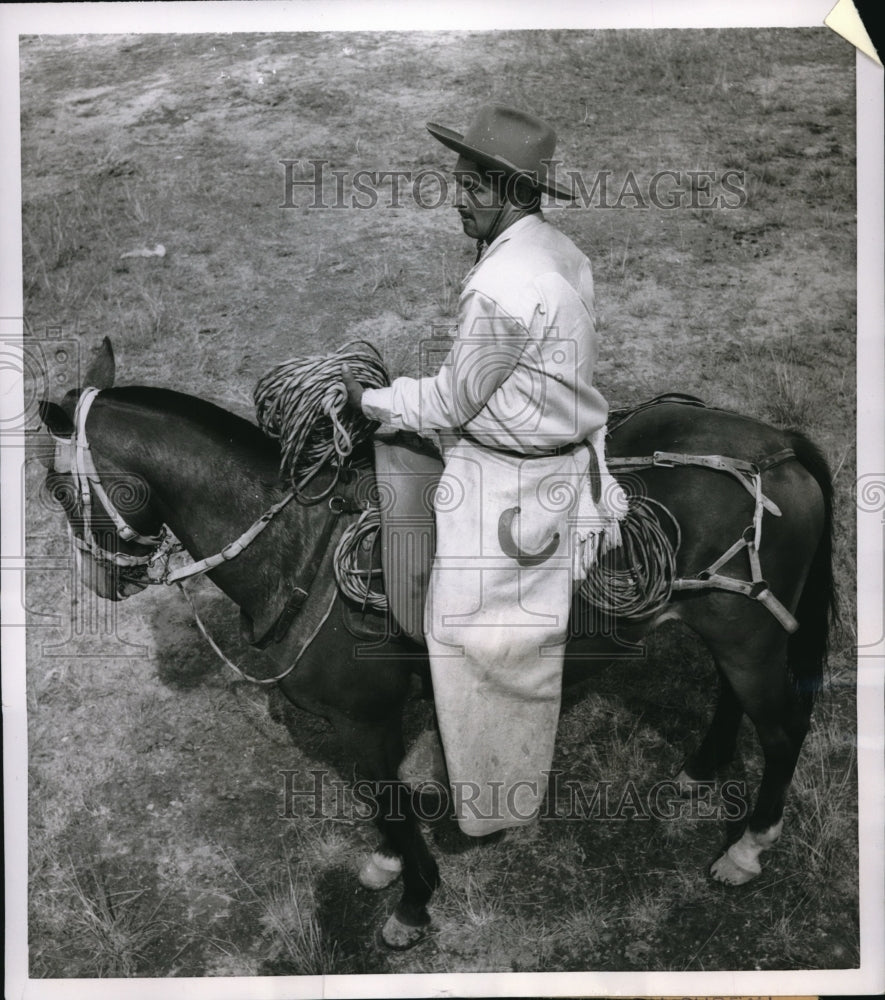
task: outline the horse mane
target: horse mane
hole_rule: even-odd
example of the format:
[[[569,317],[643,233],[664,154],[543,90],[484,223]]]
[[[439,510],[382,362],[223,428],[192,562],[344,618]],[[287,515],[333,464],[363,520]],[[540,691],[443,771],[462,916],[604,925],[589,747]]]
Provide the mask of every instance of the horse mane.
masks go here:
[[[250,465],[267,464],[277,476],[280,464],[280,449],[277,441],[267,436],[256,424],[207,400],[166,388],[139,386],[126,386],[103,390],[101,398],[123,409],[129,407],[138,412],[148,411],[160,417],[188,423],[201,433],[215,440]]]

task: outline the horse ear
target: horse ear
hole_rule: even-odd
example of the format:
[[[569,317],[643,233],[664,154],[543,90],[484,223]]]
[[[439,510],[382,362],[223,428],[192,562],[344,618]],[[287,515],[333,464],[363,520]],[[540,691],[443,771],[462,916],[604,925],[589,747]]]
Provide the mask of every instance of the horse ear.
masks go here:
[[[101,345],[89,364],[83,386],[96,388],[102,390],[113,386],[115,378],[115,359],[111,343],[108,337],[104,337]]]
[[[60,406],[47,400],[40,400],[39,405],[40,418],[52,435],[65,438],[72,436],[74,432],[73,422]]]

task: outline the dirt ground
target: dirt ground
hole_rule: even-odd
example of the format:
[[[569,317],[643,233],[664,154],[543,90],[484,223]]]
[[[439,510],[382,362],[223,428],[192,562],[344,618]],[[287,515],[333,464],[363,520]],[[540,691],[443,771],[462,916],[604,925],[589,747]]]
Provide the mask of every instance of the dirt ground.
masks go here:
[[[351,773],[325,725],[232,678],[205,645],[178,594],[151,591],[115,608],[80,593],[73,572],[40,569],[40,559],[67,555],[62,514],[41,495],[37,437],[28,466],[28,609],[30,964],[33,977],[284,975],[341,972],[789,969],[846,968],[858,963],[854,664],[855,274],[854,50],[828,31],[571,32],[31,37],[20,46],[26,322],[32,351],[51,360],[56,398],[79,381],[78,363],[108,334],[117,350],[119,383],[159,385],[190,392],[252,418],[251,391],[258,377],[277,362],[365,337],[382,349],[392,375],[418,372],[420,341],[452,325],[460,280],[474,254],[450,208],[422,209],[404,188],[397,208],[386,185],[375,207],[311,208],[312,188],[301,184],[286,208],[284,161],[300,161],[292,177],[310,180],[309,160],[325,159],[330,171],[451,170],[453,157],[423,129],[427,120],[459,128],[489,99],[527,107],[555,124],[564,168],[610,172],[616,196],[630,173],[643,191],[657,171],[675,170],[688,186],[683,203],[668,210],[625,197],[615,207],[552,208],[547,215],[586,251],[594,264],[603,350],[596,382],[613,407],[675,389],[807,433],[822,447],[835,474],[838,509],[836,564],[847,630],[834,642],[828,683],[797,771],[782,839],[756,883],[731,891],[706,878],[728,831],[704,820],[542,824],[537,834],[474,845],[443,820],[427,829],[445,881],[433,904],[434,932],[410,953],[386,952],[375,940],[397,890],[371,895],[357,886],[355,868],[375,835],[358,818],[283,817],[286,772],[308,786],[311,770],[331,764],[342,779]],[[710,660],[691,635],[668,626],[652,639],[644,660],[602,666],[587,690],[566,699],[554,765],[574,780],[648,784],[674,775],[709,717],[715,686]],[[225,649],[248,665],[231,607],[206,584],[198,598]],[[739,206],[710,209],[689,171],[740,172]],[[761,758],[748,729],[732,777],[757,783]],[[416,700],[406,722],[415,734],[430,710]],[[161,244],[164,256],[122,257]],[[324,198],[333,205],[337,192],[330,172]]]

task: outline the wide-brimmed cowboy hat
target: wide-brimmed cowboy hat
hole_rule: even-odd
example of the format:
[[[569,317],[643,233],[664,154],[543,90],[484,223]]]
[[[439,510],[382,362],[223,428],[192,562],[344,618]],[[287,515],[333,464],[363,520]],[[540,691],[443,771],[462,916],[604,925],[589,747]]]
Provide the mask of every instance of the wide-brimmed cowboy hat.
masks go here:
[[[431,122],[425,127],[437,140],[487,170],[500,171],[507,175],[519,175],[534,187],[555,197],[573,200],[574,194],[548,177],[549,165],[555,150],[556,136],[552,127],[541,119],[522,111],[501,105],[487,105],[480,109],[471,125],[463,135],[449,128]]]

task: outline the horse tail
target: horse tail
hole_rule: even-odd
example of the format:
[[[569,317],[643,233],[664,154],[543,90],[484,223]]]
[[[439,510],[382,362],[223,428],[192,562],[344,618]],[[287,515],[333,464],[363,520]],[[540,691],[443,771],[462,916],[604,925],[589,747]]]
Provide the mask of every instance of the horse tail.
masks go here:
[[[804,705],[810,711],[816,697],[822,688],[831,626],[838,625],[839,615],[837,590],[832,567],[833,541],[833,484],[827,461],[817,447],[803,435],[795,431],[791,436],[790,444],[798,460],[814,479],[821,491],[824,507],[824,526],[798,604],[796,615],[800,628],[789,637],[787,656],[788,668],[794,685]]]

